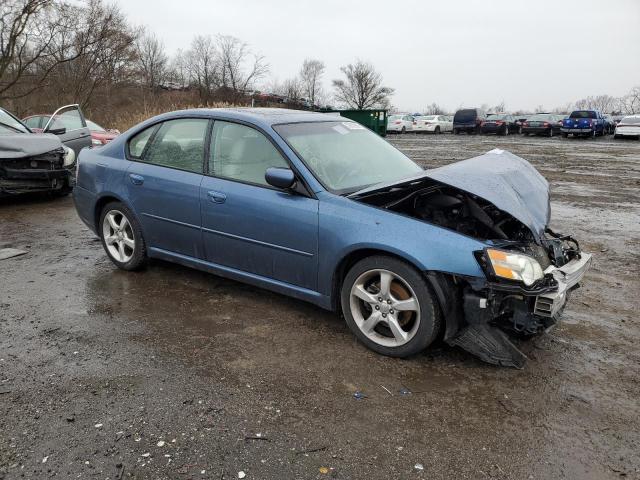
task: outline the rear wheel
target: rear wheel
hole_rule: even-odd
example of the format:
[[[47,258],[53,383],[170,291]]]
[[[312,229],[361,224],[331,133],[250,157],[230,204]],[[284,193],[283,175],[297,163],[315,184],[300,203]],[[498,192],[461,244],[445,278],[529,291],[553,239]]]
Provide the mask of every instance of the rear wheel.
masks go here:
[[[406,127],[403,126],[400,133],[403,134],[407,133],[406,132]]]
[[[408,264],[395,258],[383,256],[374,256],[363,259],[351,268],[344,279],[341,291],[341,305],[347,324],[356,337],[369,348],[381,354],[398,357],[405,357],[413,355],[425,349],[437,336],[440,326],[440,319],[432,293],[421,274]]]
[[[454,135],[458,135],[459,133],[459,129],[455,128],[457,129],[453,129],[453,131]]]
[[[553,129],[551,126],[549,129],[548,135],[549,137],[553,137],[554,134]]]
[[[440,134],[441,132],[440,126],[436,126],[434,133],[436,134]]]
[[[563,131],[562,136],[564,138],[568,138],[568,133],[564,133]]]
[[[119,202],[111,202],[103,208],[100,218],[100,234],[103,246],[111,261],[119,268],[130,271],[140,269],[147,261],[146,246],[141,229],[133,213],[123,204]]]

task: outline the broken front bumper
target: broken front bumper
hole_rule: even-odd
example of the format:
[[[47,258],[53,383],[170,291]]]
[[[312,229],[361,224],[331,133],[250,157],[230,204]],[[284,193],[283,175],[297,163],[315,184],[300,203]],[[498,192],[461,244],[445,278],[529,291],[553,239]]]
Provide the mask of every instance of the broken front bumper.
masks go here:
[[[556,319],[562,311],[566,303],[570,291],[575,288],[584,276],[590,265],[592,260],[592,254],[582,253],[580,258],[571,261],[562,267],[558,268],[551,266],[545,272],[545,274],[551,273],[558,284],[558,291],[541,294],[536,297],[533,313],[535,315]]]
[[[509,332],[524,336],[530,336],[548,329],[557,322],[565,306],[570,292],[577,287],[591,264],[592,254],[581,253],[579,257],[558,268],[551,266],[545,272],[545,282],[535,287],[528,288],[511,284],[480,282],[469,282],[469,287],[463,293],[463,308],[464,326],[458,330],[454,336],[445,339],[449,344],[458,346],[477,356],[484,361],[498,365],[522,368],[527,358],[511,341],[504,332]]]

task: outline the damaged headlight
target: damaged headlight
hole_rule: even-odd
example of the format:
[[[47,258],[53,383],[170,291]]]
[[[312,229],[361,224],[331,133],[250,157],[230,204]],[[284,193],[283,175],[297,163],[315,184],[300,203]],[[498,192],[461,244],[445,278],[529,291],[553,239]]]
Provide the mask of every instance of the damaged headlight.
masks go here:
[[[486,249],[486,256],[491,267],[493,274],[497,277],[524,282],[525,286],[530,286],[540,279],[544,278],[544,273],[538,261],[527,255],[515,253],[510,251],[494,249]]]
[[[72,166],[75,162],[75,151],[70,148],[63,145],[64,151],[65,151],[64,156],[63,166],[66,167]]]

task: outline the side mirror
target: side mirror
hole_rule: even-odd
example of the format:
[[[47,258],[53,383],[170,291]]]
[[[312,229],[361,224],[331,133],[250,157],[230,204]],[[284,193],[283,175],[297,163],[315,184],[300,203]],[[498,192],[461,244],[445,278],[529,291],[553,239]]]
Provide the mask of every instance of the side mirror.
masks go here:
[[[285,190],[293,187],[296,181],[295,175],[293,171],[288,168],[283,168],[271,167],[266,170],[265,175],[265,179],[268,184],[277,188]]]
[[[66,133],[66,128],[64,127],[59,128],[45,129],[43,133],[50,133],[56,135],[62,135]]]

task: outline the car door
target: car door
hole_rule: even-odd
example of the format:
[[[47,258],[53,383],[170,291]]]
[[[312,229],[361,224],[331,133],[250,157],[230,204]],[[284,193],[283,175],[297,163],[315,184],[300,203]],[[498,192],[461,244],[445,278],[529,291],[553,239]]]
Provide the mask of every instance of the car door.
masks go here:
[[[210,262],[252,274],[312,290],[317,289],[318,219],[318,201],[308,196],[272,188],[265,180],[265,173],[268,167],[289,168],[289,164],[282,153],[278,150],[265,134],[250,126],[216,119],[211,138],[207,175],[202,182],[201,193],[203,242],[206,257]]]
[[[206,139],[210,125],[210,120],[205,118],[180,118],[165,121],[143,131],[132,138],[127,145],[127,155],[131,162],[125,176],[125,181],[128,200],[141,224],[149,248],[200,259],[204,258],[202,246],[200,207],[200,186],[202,181]]]
[[[49,118],[43,130],[46,133],[51,133],[57,135],[62,143],[73,150],[77,156],[82,148],[92,146],[91,135],[83,115],[78,105],[69,105],[60,108]]]

